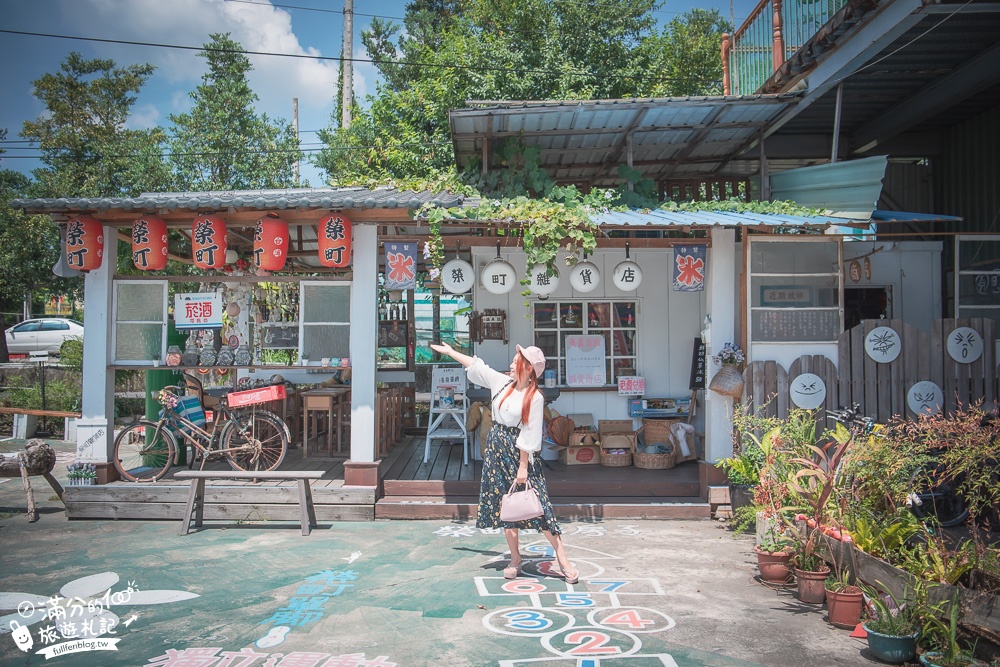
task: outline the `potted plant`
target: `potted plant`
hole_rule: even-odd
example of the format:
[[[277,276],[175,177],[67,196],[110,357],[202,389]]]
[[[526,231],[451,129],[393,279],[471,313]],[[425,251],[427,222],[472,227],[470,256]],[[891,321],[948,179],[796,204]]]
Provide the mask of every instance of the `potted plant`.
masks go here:
[[[781,585],[787,583],[791,577],[791,569],[789,563],[794,551],[788,540],[782,534],[775,535],[776,531],[770,531],[760,543],[754,546],[754,551],[756,555],[761,579],[764,583]]]
[[[924,625],[924,635],[930,637],[932,646],[935,650],[923,653],[919,657],[920,663],[926,667],[987,667],[987,663],[977,659],[973,655],[972,651],[962,646],[957,635],[960,610],[959,598],[957,592],[948,605],[947,623],[935,614],[929,614]],[[939,606],[934,609],[939,611]]]
[[[97,477],[96,468],[94,464],[90,463],[72,463],[67,466],[67,473],[69,485],[95,485]]]
[[[310,356],[308,352],[303,352],[300,356],[300,366],[309,366],[309,360]]]
[[[864,595],[867,599],[871,618],[864,623],[863,627],[867,634],[869,649],[873,656],[882,661],[890,663],[901,663],[911,661],[916,654],[917,642],[921,632],[920,605],[914,600],[908,600],[901,604],[890,594],[882,594],[874,588],[862,583],[861,587]]]
[[[860,621],[863,602],[863,594],[861,589],[854,584],[851,570],[839,568],[828,576],[825,581],[825,589],[829,622],[837,628],[853,630]]]
[[[738,368],[745,360],[745,356],[742,350],[737,345],[727,342],[718,354],[713,356],[713,361],[721,367],[712,378],[708,388],[723,395],[739,398],[743,391],[743,378]]]

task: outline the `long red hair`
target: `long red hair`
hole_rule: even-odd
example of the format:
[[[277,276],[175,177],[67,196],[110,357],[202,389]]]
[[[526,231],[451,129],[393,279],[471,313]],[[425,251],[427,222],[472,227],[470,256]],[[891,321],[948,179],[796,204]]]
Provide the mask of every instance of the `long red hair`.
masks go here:
[[[527,374],[529,378],[529,383],[526,389],[522,403],[521,418],[521,424],[527,424],[530,415],[531,403],[536,391],[538,391],[537,379],[533,367],[523,355],[519,353],[516,357],[515,365],[517,377]],[[515,382],[511,384],[501,401],[500,406],[502,406],[504,401],[510,396],[514,389],[516,382],[516,377]]]

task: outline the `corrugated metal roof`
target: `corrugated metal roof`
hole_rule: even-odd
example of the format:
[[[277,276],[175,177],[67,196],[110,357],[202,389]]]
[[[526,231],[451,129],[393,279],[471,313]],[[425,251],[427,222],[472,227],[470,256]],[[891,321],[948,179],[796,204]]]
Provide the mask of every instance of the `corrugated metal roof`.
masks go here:
[[[600,187],[615,186],[623,181],[618,175],[618,166],[627,164],[627,143],[631,137],[633,167],[652,180],[682,180],[713,175],[731,175],[728,165],[732,158],[745,150],[767,124],[799,99],[797,94],[577,101],[520,102],[469,102],[476,107],[450,111],[450,120],[457,165],[462,170],[481,160],[483,140],[489,140],[491,152],[500,140],[515,137],[541,149],[541,166],[559,183],[585,183]]]
[[[888,162],[888,156],[875,156],[867,158],[806,167],[770,174],[771,198],[780,201],[793,201],[804,207],[823,210],[833,217],[868,221],[876,208],[882,189],[882,183]]]
[[[167,211],[266,210],[307,209],[330,210],[369,209],[403,209],[416,210],[426,203],[448,208],[460,206],[476,205],[476,201],[458,194],[405,191],[392,188],[376,188],[347,187],[343,188],[307,188],[241,191],[145,193],[133,198],[72,198],[14,199],[10,206],[32,213],[97,213],[114,210],[131,211]]]
[[[810,217],[779,214],[744,212],[698,212],[655,210],[648,211],[608,212],[591,216],[594,222],[602,226],[630,227],[641,226],[679,226],[683,227],[706,226],[723,226],[814,227],[821,228],[845,224],[843,219],[822,216]]]
[[[962,217],[945,215],[883,210],[875,210],[871,217],[873,222],[960,222],[964,219]]]

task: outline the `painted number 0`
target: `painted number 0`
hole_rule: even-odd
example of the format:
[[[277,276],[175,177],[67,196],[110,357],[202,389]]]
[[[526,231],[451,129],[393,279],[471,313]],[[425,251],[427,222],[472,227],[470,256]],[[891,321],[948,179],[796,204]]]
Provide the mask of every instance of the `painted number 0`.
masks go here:
[[[623,625],[634,629],[638,629],[655,624],[655,620],[646,619],[642,619],[634,609],[613,614],[604,619],[601,623],[609,625]]]
[[[607,634],[596,632],[580,631],[571,633],[565,637],[565,641],[569,644],[578,644],[581,645],[568,651],[569,655],[593,655],[614,654],[622,652],[619,646],[604,646],[611,639]]]
[[[554,623],[542,614],[535,611],[514,611],[503,615],[509,621],[505,624],[509,627],[521,630],[543,630],[548,628]]]

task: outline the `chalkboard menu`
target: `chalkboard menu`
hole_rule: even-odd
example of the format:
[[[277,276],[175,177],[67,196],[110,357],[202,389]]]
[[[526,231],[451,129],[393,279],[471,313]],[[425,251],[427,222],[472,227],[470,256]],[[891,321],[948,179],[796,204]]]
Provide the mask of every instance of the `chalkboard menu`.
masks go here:
[[[701,338],[694,338],[689,387],[692,391],[705,388],[706,364],[706,346]]]

